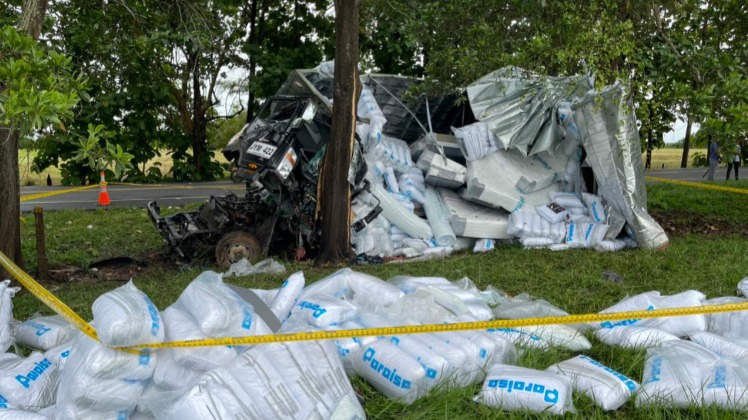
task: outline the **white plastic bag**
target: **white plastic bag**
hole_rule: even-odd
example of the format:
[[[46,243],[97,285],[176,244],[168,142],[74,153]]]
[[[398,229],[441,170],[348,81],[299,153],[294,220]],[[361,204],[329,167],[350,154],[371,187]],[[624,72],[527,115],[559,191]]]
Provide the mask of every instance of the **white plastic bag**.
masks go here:
[[[42,317],[33,317],[21,323],[15,323],[14,328],[14,334],[17,342],[31,348],[45,351],[57,346],[70,339],[70,333],[73,327],[59,315],[57,315]]]
[[[271,310],[282,323],[289,315],[293,306],[304,287],[305,283],[305,278],[302,270],[291,275],[283,284],[274,299],[270,307]]]
[[[11,326],[11,322],[13,319],[12,309],[13,309],[12,299],[21,288],[15,287],[9,287],[10,280],[5,280],[0,283],[0,353],[6,352],[13,342],[13,332]]]
[[[202,372],[226,365],[235,359],[238,351],[233,347],[219,346],[205,346],[207,347],[181,348],[174,348],[165,350],[176,363],[186,368]],[[169,341],[177,341],[208,338],[200,329],[196,321],[190,315],[174,306],[172,306],[163,311],[162,316],[166,330],[166,336]]]
[[[629,400],[639,387],[635,381],[612,369],[587,356],[581,355],[551,366],[547,370],[554,373],[571,378],[574,390],[583,393],[592,399],[598,406],[607,411],[618,409]]]
[[[327,295],[320,294],[305,297],[294,306],[291,312],[291,317],[298,316],[302,318],[310,325],[318,327],[323,327],[337,325],[354,317],[357,312],[356,306],[344,300]]]
[[[354,370],[388,398],[396,399],[405,404],[410,404],[422,396],[424,392],[423,383],[426,373],[425,369],[421,365],[402,350],[398,349],[395,345],[386,340],[380,340],[362,347],[352,357],[352,363]]]
[[[127,284],[100,296],[94,302],[92,308],[93,316],[99,338],[105,344],[113,347],[162,342],[164,338],[164,331],[158,310],[146,295],[135,287],[130,280]]]
[[[192,281],[180,295],[175,304],[188,313],[196,320],[201,331],[207,335],[220,337],[252,335],[256,327],[254,311],[252,305],[243,300],[239,295],[224,284],[220,274],[209,271],[205,271]]]
[[[678,294],[661,296],[659,292],[653,291],[644,293],[628,298],[609,308],[600,312],[606,313],[660,309],[667,308],[702,306],[705,297],[703,293],[693,290],[689,290]],[[655,328],[679,337],[687,337],[691,332],[705,331],[707,327],[705,314],[684,316],[626,320],[612,322],[608,321],[596,324],[601,328],[614,328],[620,326],[633,325],[641,327]]]
[[[624,326],[626,325],[613,328],[604,328],[596,331],[595,334],[599,340],[608,345],[617,345],[626,348],[648,348],[660,346],[665,342],[672,341],[679,341],[678,337],[664,331],[658,329],[636,326]]]
[[[707,348],[716,354],[724,358],[736,360],[748,357],[748,347],[727,338],[708,332],[696,332],[689,335],[690,340]]]
[[[60,374],[55,365],[42,353],[34,352],[27,358],[9,358],[0,360],[0,391],[9,404],[16,408],[35,411],[53,404],[55,400],[55,394]]]
[[[499,364],[494,364],[489,369],[481,390],[475,398],[477,402],[490,406],[510,411],[521,410],[528,410],[539,413],[546,412],[559,415],[576,411],[572,401],[572,389],[571,382],[568,378],[552,373],[514,366]]]

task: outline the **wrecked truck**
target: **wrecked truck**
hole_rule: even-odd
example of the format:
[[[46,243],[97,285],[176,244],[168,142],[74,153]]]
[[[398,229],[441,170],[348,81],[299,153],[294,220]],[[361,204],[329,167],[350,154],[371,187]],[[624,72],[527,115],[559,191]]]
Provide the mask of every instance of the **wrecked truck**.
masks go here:
[[[148,203],[148,214],[169,247],[181,257],[190,259],[213,253],[218,265],[226,267],[244,258],[253,261],[264,255],[281,253],[294,243],[296,257],[301,258],[318,247],[319,227],[316,220],[317,184],[322,157],[330,136],[330,116],[310,96],[272,96],[263,105],[255,118],[230,140],[222,152],[231,164],[232,180],[245,183],[247,191],[241,196],[231,193],[225,196],[213,196],[196,211],[180,213],[169,217],[162,217],[156,200]],[[359,178],[366,167],[363,161],[354,162],[354,176]]]
[[[330,140],[332,101],[332,78],[321,75],[315,70],[295,70],[275,95],[264,102],[254,119],[232,138],[222,152],[231,165],[232,180],[247,185],[244,195],[213,196],[196,211],[179,213],[164,218],[156,201],[147,204],[149,216],[171,251],[186,260],[213,255],[218,265],[225,267],[244,258],[254,261],[266,255],[282,255],[299,260],[316,257],[321,229],[317,216],[317,183],[326,145]],[[426,119],[427,107],[424,98],[407,99],[407,93],[414,80],[409,78],[389,75],[375,75],[368,82],[378,102],[390,104],[385,110],[389,122],[385,135],[396,136],[412,143],[422,136]],[[466,106],[456,104],[454,97],[431,102],[431,111],[439,112],[432,122],[443,132],[449,132],[449,126],[472,116]],[[357,135],[348,180],[353,187],[353,197],[369,188],[363,177],[368,169],[362,154],[361,139]],[[355,230],[360,230],[383,210],[377,206],[351,226]]]
[[[631,99],[625,86],[619,83],[597,90],[590,76],[548,77],[509,67],[488,74],[460,92],[435,99],[413,93],[414,79],[399,76],[368,74],[361,77],[363,88],[357,106],[356,140],[348,181],[353,187],[351,243],[359,259],[371,260],[442,257],[457,249],[491,250],[495,241],[519,242],[524,246],[558,250],[584,247],[608,252],[637,246],[658,250],[668,245],[668,237],[647,211],[641,151]],[[318,247],[320,228],[317,218],[316,185],[325,145],[329,140],[333,77],[330,66],[325,63],[314,69],[294,71],[272,99],[267,100],[260,113],[222,152],[232,162],[234,178],[247,184],[245,196],[214,197],[196,212],[162,218],[155,202],[149,205],[149,214],[167,242],[180,256],[190,258],[212,252],[221,266],[245,257],[251,260],[267,254],[290,253],[298,259],[314,256]]]

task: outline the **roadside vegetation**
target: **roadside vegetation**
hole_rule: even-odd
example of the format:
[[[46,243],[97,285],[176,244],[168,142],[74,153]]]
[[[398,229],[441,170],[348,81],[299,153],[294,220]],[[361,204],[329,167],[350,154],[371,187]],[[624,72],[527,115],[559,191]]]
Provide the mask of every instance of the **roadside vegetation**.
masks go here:
[[[401,264],[367,265],[354,268],[386,280],[396,275],[441,276],[454,280],[468,276],[481,288],[491,285],[513,295],[525,292],[547,300],[571,313],[597,312],[630,295],[652,290],[670,294],[692,289],[699,290],[711,297],[735,295],[736,283],[748,273],[748,195],[675,185],[648,182],[649,210],[670,234],[671,246],[661,251],[630,250],[614,253],[601,253],[590,250],[555,252],[544,250],[526,250],[519,246],[502,246],[487,254],[458,253],[445,260]],[[99,295],[120,285],[131,276],[136,285],[147,293],[160,309],[170,305],[189,282],[204,270],[217,270],[207,261],[180,266],[173,262],[143,209],[112,209],[92,211],[61,211],[46,213],[47,243],[51,268],[62,271],[44,284],[84,318],[91,318],[90,306]],[[472,402],[480,386],[434,393],[410,406],[404,406],[386,399],[362,380],[354,379],[354,386],[363,398],[370,418],[407,418],[412,419],[451,418],[527,418],[536,416],[522,413],[502,413]],[[568,418],[625,418],[629,419],[732,418],[734,414],[713,408],[682,410],[662,408],[637,408],[632,401],[616,412],[604,413],[587,398],[575,393],[576,415]],[[587,354],[633,378],[640,380],[645,352],[607,346],[590,337],[593,347]],[[521,366],[541,369],[574,355],[566,350],[554,349],[546,352],[528,350],[521,356]],[[111,280],[100,271],[86,269],[95,261],[120,256],[130,257],[147,264],[123,269]],[[51,312],[25,290],[14,298],[14,311],[16,319],[24,319],[37,312]],[[23,249],[28,271],[36,270],[33,215],[24,215],[23,220]],[[280,286],[286,276],[261,275],[231,279],[233,283],[252,288],[274,288]],[[337,267],[317,268],[309,264],[284,261],[288,273],[303,269],[309,283],[331,274]],[[718,182],[709,185],[726,185],[748,191],[748,180],[728,183]],[[621,274],[623,282],[615,283],[602,277],[605,270]]]

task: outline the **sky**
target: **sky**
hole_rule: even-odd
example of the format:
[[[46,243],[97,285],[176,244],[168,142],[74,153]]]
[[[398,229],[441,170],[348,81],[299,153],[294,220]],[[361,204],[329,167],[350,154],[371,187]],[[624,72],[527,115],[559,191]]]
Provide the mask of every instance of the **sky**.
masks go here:
[[[675,123],[672,126],[672,130],[664,134],[663,139],[665,143],[674,143],[682,140],[685,136],[687,123],[683,120],[677,119]],[[692,128],[692,135],[698,131],[699,127],[696,123]]]

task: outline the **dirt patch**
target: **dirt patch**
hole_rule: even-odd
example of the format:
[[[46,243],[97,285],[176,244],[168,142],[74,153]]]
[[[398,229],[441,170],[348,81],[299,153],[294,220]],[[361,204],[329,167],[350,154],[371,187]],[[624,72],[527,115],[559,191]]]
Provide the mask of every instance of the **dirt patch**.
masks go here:
[[[748,225],[726,220],[719,217],[705,217],[704,215],[696,214],[681,210],[651,210],[650,213],[655,220],[661,225],[667,234],[679,234],[683,235],[688,234],[719,235],[742,235],[748,237]]]
[[[53,283],[69,283],[73,282],[80,283],[119,282],[126,282],[141,275],[144,271],[156,268],[176,269],[177,266],[172,259],[165,256],[160,252],[136,258],[125,257],[115,258],[92,264],[87,269],[70,265],[53,267],[49,271],[49,277],[48,282]]]

